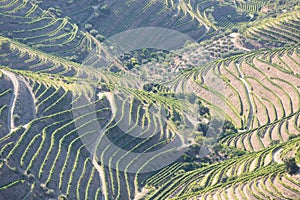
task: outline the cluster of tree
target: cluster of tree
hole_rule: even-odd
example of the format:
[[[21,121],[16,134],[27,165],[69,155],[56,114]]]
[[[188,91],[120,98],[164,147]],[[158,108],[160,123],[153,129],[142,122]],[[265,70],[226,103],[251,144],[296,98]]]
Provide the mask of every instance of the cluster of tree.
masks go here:
[[[221,154],[226,158],[231,158],[229,159],[241,156],[245,154],[246,152],[240,149],[233,147],[225,145],[218,143],[213,146],[213,150],[218,154],[220,155]]]
[[[296,163],[296,159],[294,158],[288,158],[284,161],[286,172],[292,175],[292,174],[296,174],[298,172],[299,168]]]
[[[125,62],[124,66],[129,70],[133,69],[134,67],[137,68],[141,65],[140,64],[137,60],[136,58],[132,58],[130,59],[126,62]]]
[[[190,171],[201,168],[202,167],[206,166],[205,164],[200,162],[193,161],[191,162],[187,162],[183,164],[183,170],[185,170],[185,172],[188,171]]]
[[[144,48],[144,49],[135,50],[135,51],[128,52],[120,57],[120,60],[125,63],[125,68],[126,66],[129,70],[135,67],[137,67],[143,64],[146,64],[150,62],[157,62],[166,58],[167,52],[168,51],[164,51],[155,49],[148,48]]]
[[[236,134],[238,132],[236,128],[231,121],[226,120],[225,119],[224,124],[222,120],[215,118],[208,122],[200,122],[198,127],[198,131],[201,132],[203,132],[203,136],[208,137],[212,137],[219,140],[226,137],[230,135]],[[210,128],[210,132],[209,130]]]
[[[211,116],[210,115],[210,111],[208,107],[204,105],[203,104],[200,100],[199,103],[199,112],[200,116],[205,117]]]
[[[199,185],[194,185],[191,190],[193,191],[191,192],[196,192],[204,189],[206,187]]]
[[[110,13],[110,8],[108,4],[104,3],[101,7],[100,5],[99,11],[105,15],[109,15]]]
[[[84,29],[87,31],[98,40],[101,42],[105,41],[106,39],[106,37],[100,34],[99,34],[98,30],[95,29],[92,24],[88,23],[84,25]]]

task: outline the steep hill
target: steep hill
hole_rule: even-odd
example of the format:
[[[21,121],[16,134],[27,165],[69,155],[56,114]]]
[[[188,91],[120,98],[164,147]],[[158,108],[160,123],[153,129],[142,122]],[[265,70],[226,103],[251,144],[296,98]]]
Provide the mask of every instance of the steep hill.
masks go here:
[[[300,199],[300,60],[299,37],[300,29],[299,0],[288,1],[227,0],[221,1],[171,0],[160,1],[152,0],[97,1],[91,0],[46,1],[0,0],[0,200],[37,199],[102,199],[106,200],[149,199],[153,200],[178,199]],[[181,48],[174,50],[147,48],[137,49],[113,56],[121,47],[104,39],[127,30],[142,27],[157,27],[178,31],[195,40],[187,42]]]

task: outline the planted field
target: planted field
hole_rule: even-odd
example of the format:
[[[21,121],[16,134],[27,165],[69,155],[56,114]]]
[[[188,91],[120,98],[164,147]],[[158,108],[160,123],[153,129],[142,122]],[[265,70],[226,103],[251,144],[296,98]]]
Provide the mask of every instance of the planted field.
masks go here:
[[[64,80],[65,83],[72,83],[75,81],[71,79],[76,76],[81,78],[88,79],[96,81],[101,80],[105,82],[118,82],[118,75],[110,73],[102,73],[101,70],[90,67],[85,67],[85,69],[81,69],[81,64],[69,61],[60,57],[49,54],[44,53],[38,50],[31,48],[28,46],[7,38],[2,37],[0,41],[0,47],[1,51],[0,56],[1,58],[0,63],[2,66],[6,66],[10,68],[22,71],[31,71],[37,73],[42,73],[51,74],[52,77],[66,77]],[[124,80],[124,82],[129,82],[126,84],[130,84],[130,80]],[[88,58],[86,62],[89,62]]]
[[[0,82],[1,86],[0,97],[0,126],[1,136],[3,136],[9,132],[10,126],[10,117],[9,115],[10,103],[12,96],[13,92],[12,87],[13,89],[13,85],[10,79],[6,75],[1,72],[1,77]]]
[[[117,1],[109,2],[97,2],[88,0],[84,2],[76,1],[72,1],[71,3],[61,2],[57,2],[51,3],[52,8],[54,7],[59,8],[61,16],[68,16],[74,20],[78,24],[92,34],[99,37],[102,35],[108,38],[114,35],[130,29],[145,27],[161,27],[176,30],[186,34],[197,40],[197,39],[201,38],[206,31],[212,24],[201,15],[197,13],[196,5],[193,2],[185,0],[169,0],[165,1],[149,0],[150,1],[136,0]],[[40,2],[39,5],[46,10],[50,6],[48,2]]]
[[[226,142],[231,145],[248,150],[254,150],[256,151],[268,146],[273,140],[287,141],[290,135],[295,134],[299,134],[299,105],[300,100],[299,89],[299,59],[298,48],[294,49],[280,49],[276,51],[267,51],[255,54],[250,54],[247,56],[239,56],[217,63],[216,67],[212,68],[219,80],[225,87],[217,92],[214,85],[206,83],[205,72],[200,70],[190,73],[184,78],[178,80],[185,80],[182,87],[176,83],[174,90],[184,87],[193,88],[193,91],[201,98],[209,103],[212,102],[212,94],[222,102],[215,109],[229,120],[233,121],[235,125],[241,129],[241,133],[227,137]]]
[[[79,198],[83,197],[96,199],[102,194],[98,190],[101,186],[101,182],[96,169],[94,168],[88,152],[84,147],[80,138],[85,137],[95,134],[94,132],[88,132],[84,135],[78,136],[77,131],[74,127],[74,123],[84,117],[88,117],[92,113],[88,113],[80,117],[72,119],[71,107],[72,97],[61,87],[56,89],[52,86],[50,87],[41,82],[47,88],[54,88],[50,95],[46,92],[39,92],[40,86],[33,86],[36,99],[38,117],[27,125],[19,128],[1,138],[1,158],[6,160],[7,164],[15,166],[16,172],[24,172],[26,183],[31,179],[35,180],[36,187],[53,197],[59,195],[60,191],[69,198]],[[104,113],[108,112],[105,106],[105,102],[99,100],[94,102],[95,105],[103,104],[102,108],[95,112]],[[64,111],[58,110],[54,106],[60,106]],[[85,124],[80,128],[84,129],[90,122]],[[41,111],[42,103],[46,109]],[[86,110],[82,107],[80,108],[73,108],[79,110]],[[83,161],[84,165],[76,164]],[[45,76],[43,81],[47,80]],[[100,121],[105,119],[99,118]]]
[[[215,189],[196,197],[200,199],[204,199],[211,195],[213,197],[211,198],[224,199],[270,199],[279,197],[285,199],[293,199],[298,198],[299,194],[299,182],[293,178],[288,175],[281,172],[274,173],[268,174],[250,181],[248,180],[241,181],[224,187]]]
[[[258,13],[261,9],[268,1],[250,0],[252,1],[242,1],[238,0],[236,1],[235,2],[235,6],[238,7],[238,8],[248,12],[252,14]]]
[[[114,95],[107,93],[101,98],[87,104],[80,104],[88,99],[84,96],[72,97],[72,93],[76,94],[73,87],[61,81],[51,79],[45,75],[38,78],[29,72],[20,72],[31,86],[34,97],[37,118],[24,126],[20,126],[1,138],[1,158],[11,165],[15,166],[17,171],[24,172],[25,177],[35,179],[37,184],[45,191],[51,190],[50,194],[55,197],[60,192],[67,197],[79,199],[83,197],[97,199],[97,195],[106,195],[110,198],[132,198],[140,187],[139,185],[145,178],[140,179],[139,172],[143,173],[143,168],[147,168],[147,161],[145,164],[145,157],[139,156],[131,160],[131,152],[148,152],[158,149],[174,140],[180,145],[180,139],[175,134],[175,130],[167,119],[151,113],[146,106],[153,103],[155,96],[144,97],[139,91],[124,89],[125,93],[135,98],[123,99],[125,94]],[[112,154],[115,145],[107,145],[104,137],[115,138],[114,143],[129,151],[125,155],[120,149]],[[92,126],[96,122],[105,127],[105,133],[97,137],[97,132]],[[159,161],[173,149],[169,148],[161,152],[150,159]],[[94,145],[84,141],[94,141],[98,139],[99,143],[95,143],[95,152],[85,145]],[[168,105],[166,98],[158,97],[156,100]],[[130,135],[134,135],[139,131],[140,139],[136,139]],[[125,131],[119,128],[125,126],[129,126]],[[73,118],[72,113],[81,113]],[[96,113],[97,119],[90,120]],[[102,181],[99,174],[103,174]],[[147,135],[152,137],[142,138]],[[170,115],[174,112],[170,109]],[[143,102],[148,102],[145,106]],[[98,190],[106,193],[97,192]],[[83,165],[77,163],[85,163]]]
[[[300,15],[299,11],[294,11],[294,12],[282,14],[274,18],[268,18],[261,21],[255,22],[248,28],[244,32],[244,36],[252,40],[257,41],[268,46],[282,46],[285,44],[295,44],[299,43],[300,38],[299,37],[299,19]]]
[[[220,199],[238,199],[243,198],[248,199],[275,198],[279,196],[283,198],[297,198],[299,195],[298,179],[294,176],[284,173],[284,167],[278,163],[274,156],[276,155],[278,148],[284,149],[283,152],[287,151],[299,144],[299,139],[282,144],[280,147],[268,148],[264,150],[246,155],[231,161],[227,161],[209,166],[202,169],[190,171],[176,176],[166,182],[151,193],[146,199],[165,199],[169,198],[176,199],[195,199],[193,198],[205,199],[210,197]]]
[[[30,1],[16,0],[18,1],[7,1],[1,2],[0,9],[1,20],[6,23],[0,23],[0,30],[3,35],[10,38],[13,38],[18,41],[26,44],[31,47],[75,61],[83,60],[96,45],[91,38],[78,29],[77,25],[70,23],[67,18],[56,18],[48,12],[41,9]]]
[[[112,200],[143,199],[154,200],[177,199],[298,199],[300,195],[299,179],[300,149],[300,95],[299,2],[245,0],[223,1],[169,0],[130,0],[120,1],[88,0],[48,1],[0,0],[0,199],[10,200],[27,199],[95,199]],[[143,47],[112,57],[121,50],[118,42],[105,42],[106,38],[128,30],[142,27],[158,27],[178,31],[195,40],[181,44],[182,48],[175,48],[160,46]],[[162,35],[156,34],[152,37],[141,32],[135,40],[120,38],[127,42],[142,44],[143,39],[152,41]],[[166,40],[176,46],[178,38],[171,35]]]

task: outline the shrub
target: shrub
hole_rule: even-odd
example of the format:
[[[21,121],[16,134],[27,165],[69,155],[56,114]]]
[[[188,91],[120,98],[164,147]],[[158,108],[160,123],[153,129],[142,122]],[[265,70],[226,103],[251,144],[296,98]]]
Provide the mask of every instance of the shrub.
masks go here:
[[[105,41],[106,40],[105,36],[98,34],[94,37],[101,42]]]
[[[204,116],[205,114],[209,114],[209,108],[203,105],[202,102],[199,102],[199,111],[201,116]]]
[[[221,183],[223,183],[227,182],[228,178],[228,176],[226,175],[224,175],[221,180]]]
[[[207,139],[203,136],[203,132],[199,132],[202,133],[200,136],[200,134],[196,136],[195,137],[195,142],[198,144],[202,145],[203,143],[203,142]]]
[[[296,174],[298,170],[298,167],[296,163],[295,158],[289,158],[284,161],[284,162],[286,170],[287,173],[292,174]]]
[[[58,198],[58,200],[66,200],[68,198],[64,195],[60,195]]]
[[[297,137],[298,137],[298,135],[292,134],[290,136],[289,134],[288,140],[291,140]]]
[[[222,134],[221,132],[220,138],[224,138],[224,137],[235,134],[238,132],[236,128],[232,122],[227,120],[225,120],[223,127]]]
[[[191,192],[196,192],[204,189],[204,187],[199,185],[194,185],[196,186],[193,186],[191,190],[193,191]]]
[[[99,32],[95,29],[92,29],[90,32],[91,35],[96,36],[98,33]]]
[[[185,170],[183,169],[181,169],[176,172],[177,176],[179,174],[184,174],[185,172]]]
[[[185,172],[190,171],[201,168],[202,166],[203,168],[203,164],[196,162],[189,161],[189,162],[183,164],[183,169]]]
[[[186,162],[192,162],[193,160],[193,158],[187,154],[186,153],[182,155],[183,160]],[[188,167],[187,169],[189,169]]]
[[[110,14],[110,9],[108,4],[103,4],[105,5],[101,6],[100,10],[103,14],[108,15]]]
[[[279,144],[281,142],[278,140],[272,140],[270,144],[271,146]]]

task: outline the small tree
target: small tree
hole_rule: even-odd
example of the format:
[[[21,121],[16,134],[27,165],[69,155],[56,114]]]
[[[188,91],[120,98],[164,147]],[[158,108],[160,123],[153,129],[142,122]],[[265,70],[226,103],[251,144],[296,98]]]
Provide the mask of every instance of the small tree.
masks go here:
[[[101,12],[106,15],[109,15],[110,13],[110,8],[108,4],[105,4],[100,7],[100,12]]]
[[[203,105],[201,101],[199,101],[199,111],[201,116],[204,116],[205,114],[209,114],[209,108]]]
[[[66,200],[68,198],[64,195],[60,195],[59,197],[58,195],[58,200]]]
[[[291,140],[298,137],[299,136],[295,134],[291,134],[290,136],[289,134],[288,140]]]
[[[105,41],[106,39],[103,35],[99,34],[98,34],[94,37],[101,42]]]
[[[204,187],[199,185],[196,185],[192,187],[192,192],[196,192],[204,189]]]
[[[228,181],[228,177],[229,176],[225,175],[221,178],[221,183],[224,183]]]
[[[289,158],[285,160],[284,163],[286,168],[286,172],[290,174],[296,174],[298,170],[298,167],[296,163],[295,158]]]
[[[280,143],[280,140],[272,140],[270,144],[271,146],[276,145]]]

